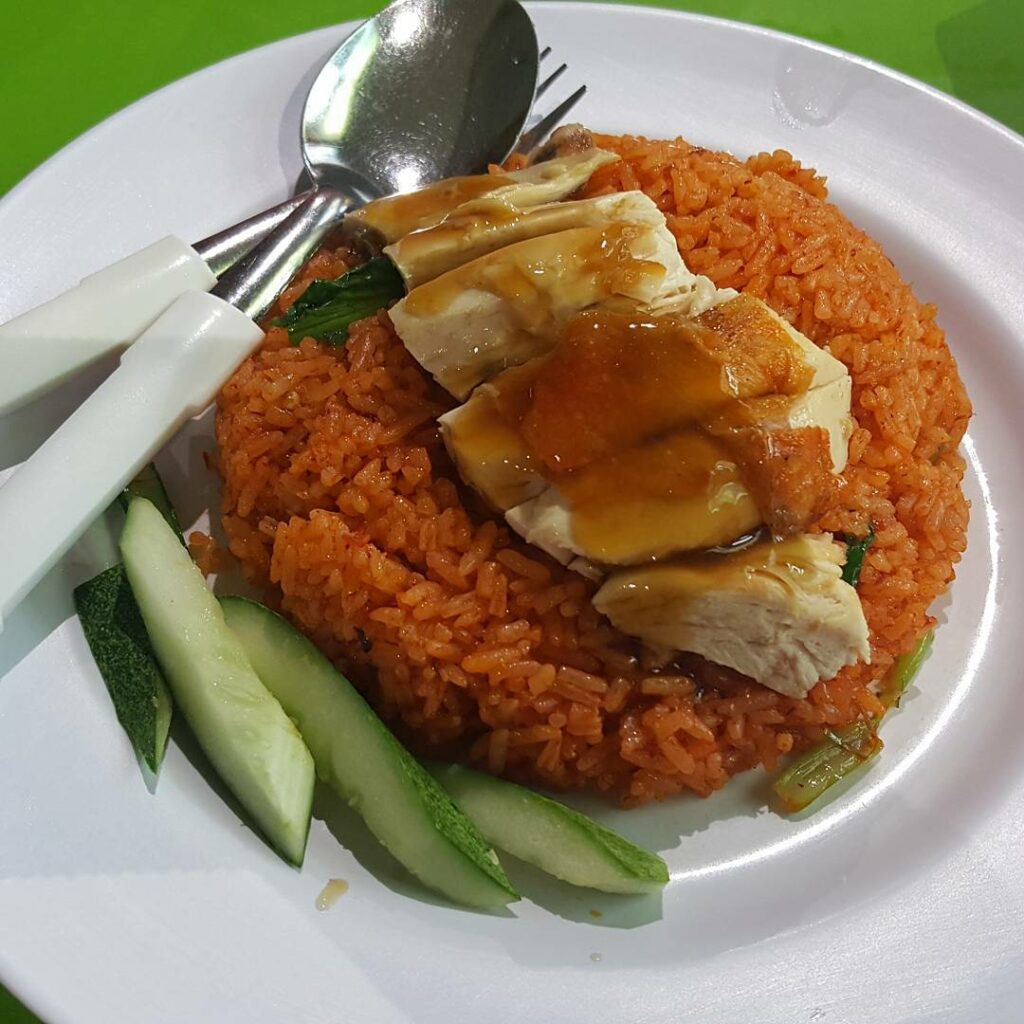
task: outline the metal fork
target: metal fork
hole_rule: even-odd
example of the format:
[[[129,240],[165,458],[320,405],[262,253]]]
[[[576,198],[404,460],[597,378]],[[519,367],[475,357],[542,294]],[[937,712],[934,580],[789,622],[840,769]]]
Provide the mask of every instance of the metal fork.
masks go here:
[[[527,127],[520,137],[514,149],[518,153],[528,154],[544,143],[551,133],[586,94],[587,86],[583,84],[570,95]],[[535,102],[555,83],[568,68],[567,64],[563,62],[542,80],[538,84],[535,94]],[[539,60],[542,64],[552,53],[551,47],[546,47],[539,53]]]

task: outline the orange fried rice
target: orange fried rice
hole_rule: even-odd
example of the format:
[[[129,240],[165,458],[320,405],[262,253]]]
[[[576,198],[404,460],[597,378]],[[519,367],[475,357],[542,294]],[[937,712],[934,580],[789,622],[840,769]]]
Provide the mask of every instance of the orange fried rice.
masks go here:
[[[929,624],[928,606],[947,588],[964,547],[969,507],[960,488],[965,464],[957,451],[971,408],[932,306],[919,302],[879,247],[826,200],[825,181],[781,150],[742,161],[676,141],[598,136],[597,144],[617,151],[623,159],[598,171],[581,195],[640,188],[661,207],[690,270],[761,298],[848,366],[854,383],[853,413],[857,421],[848,467],[817,529],[860,536],[873,524],[877,538],[866,559],[858,589],[871,631],[872,659],[816,686],[805,700],[788,698],[691,655],[665,666],[595,612],[590,601],[595,586],[520,541],[461,485],[440,440],[435,418],[453,404],[406,352],[383,312],[352,327],[347,346],[336,348],[307,339],[293,348],[282,329],[271,329],[262,348],[242,365],[218,397],[217,435],[224,486],[223,523],[231,551],[254,582],[351,677],[396,731],[419,753],[462,759],[510,777],[551,787],[596,789],[632,806],[687,790],[707,796],[737,772],[759,765],[773,770],[781,755],[813,745],[829,729],[880,710],[872,688]],[[338,276],[354,259],[345,249],[320,252],[282,301],[286,306],[315,277]]]

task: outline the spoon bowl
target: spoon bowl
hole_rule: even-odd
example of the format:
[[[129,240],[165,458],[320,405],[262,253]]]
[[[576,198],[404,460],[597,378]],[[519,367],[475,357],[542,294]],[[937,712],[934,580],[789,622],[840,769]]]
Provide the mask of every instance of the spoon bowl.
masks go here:
[[[327,186],[354,193],[364,200],[413,189],[445,177],[477,173],[510,154],[530,111],[537,84],[538,50],[534,26],[517,0],[397,0],[354,31],[325,64],[308,92],[301,127],[302,150],[308,174],[316,187]]]
[[[395,0],[353,33],[329,59],[309,90],[302,120],[302,151],[313,186],[304,202],[250,252],[221,276],[212,292],[257,321],[348,212],[377,197],[413,190],[433,180],[484,172],[488,163],[502,161],[511,151],[530,112],[536,89],[539,58],[534,27],[518,0]]]

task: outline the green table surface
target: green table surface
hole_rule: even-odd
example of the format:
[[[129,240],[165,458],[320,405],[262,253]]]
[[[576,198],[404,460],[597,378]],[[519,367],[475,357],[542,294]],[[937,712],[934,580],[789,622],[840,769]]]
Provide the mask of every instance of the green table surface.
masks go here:
[[[156,0],[141,5],[114,0],[69,3],[65,0],[42,0],[10,9],[0,36],[0,102],[4,141],[0,149],[0,195],[67,142],[130,102],[192,71],[270,41],[371,14],[381,5],[375,0],[306,0],[301,5],[264,0],[217,4],[204,0]],[[954,95],[1024,133],[1024,0],[684,0],[651,0],[652,5],[689,10],[754,23],[821,41],[889,65]],[[0,986],[0,1024],[32,1024],[38,1020]]]

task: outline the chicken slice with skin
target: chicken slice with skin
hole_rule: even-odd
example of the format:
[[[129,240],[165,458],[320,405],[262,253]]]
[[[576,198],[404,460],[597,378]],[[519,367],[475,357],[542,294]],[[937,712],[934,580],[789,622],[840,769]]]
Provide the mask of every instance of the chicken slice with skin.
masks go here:
[[[655,204],[641,192],[612,193],[591,199],[548,203],[524,207],[516,204],[514,195],[486,198],[469,202],[456,209],[437,225],[410,233],[384,250],[401,273],[409,291],[449,271],[511,244],[574,228],[629,223],[658,227],[663,221],[663,216]]]
[[[747,305],[758,301],[743,297],[729,302],[747,322],[747,330],[724,339],[709,336],[701,316],[689,326],[664,318],[634,325],[622,336],[621,315],[597,311],[574,320],[555,354],[507,371],[477,388],[468,401],[440,418],[444,439],[463,478],[506,516],[515,531],[565,564],[575,555],[601,563],[630,564],[679,552],[725,545],[765,522],[764,508],[771,510],[770,522],[792,534],[812,517],[833,476],[845,465],[849,431],[849,378],[842,364],[809,343],[797,344],[771,320],[752,326]],[[737,455],[745,455],[746,475],[737,466]],[[645,372],[656,365],[656,382]]]

